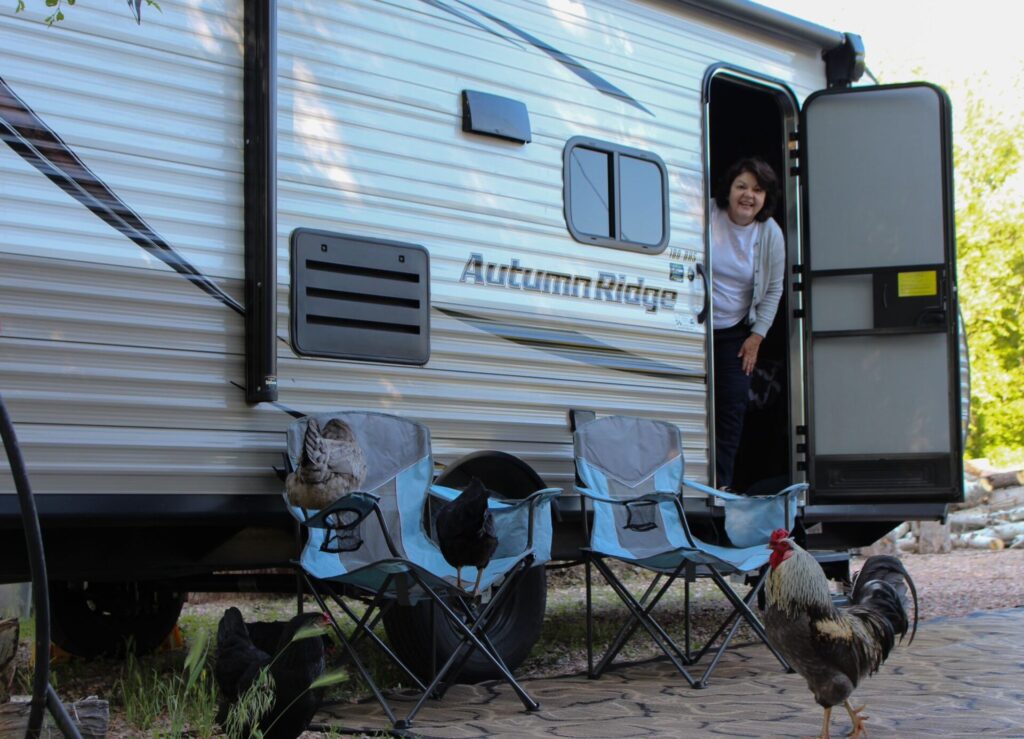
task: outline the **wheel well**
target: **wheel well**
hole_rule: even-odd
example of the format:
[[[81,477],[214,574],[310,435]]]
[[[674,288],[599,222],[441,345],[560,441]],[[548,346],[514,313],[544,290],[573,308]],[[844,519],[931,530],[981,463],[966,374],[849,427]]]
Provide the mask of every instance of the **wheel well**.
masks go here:
[[[464,488],[474,477],[478,478],[485,486],[507,498],[522,498],[537,490],[543,489],[546,485],[538,473],[525,462],[512,454],[495,450],[483,450],[470,453],[459,458],[449,465],[437,479],[437,484],[458,489]]]

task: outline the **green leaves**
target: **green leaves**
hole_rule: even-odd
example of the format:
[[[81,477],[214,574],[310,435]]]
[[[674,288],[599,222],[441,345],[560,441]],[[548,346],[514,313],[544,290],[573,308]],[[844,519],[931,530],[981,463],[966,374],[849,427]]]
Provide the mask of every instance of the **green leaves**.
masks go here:
[[[962,123],[955,147],[959,295],[967,330],[972,366],[972,420],[967,452],[972,457],[986,457],[998,465],[1024,461],[1024,270],[1024,203],[1019,195],[1024,188],[1024,115],[999,113],[986,99],[968,90],[965,103],[958,111]],[[1020,77],[1006,94],[1020,98],[1024,81]]]
[[[51,14],[45,17],[43,21],[49,26],[65,20],[65,15],[62,8],[63,3],[69,6],[74,6],[77,0],[44,0],[45,7],[54,10]],[[27,6],[25,0],[17,0],[15,12],[20,13],[25,11]],[[162,9],[157,0],[146,0],[146,5],[154,8],[161,13]]]

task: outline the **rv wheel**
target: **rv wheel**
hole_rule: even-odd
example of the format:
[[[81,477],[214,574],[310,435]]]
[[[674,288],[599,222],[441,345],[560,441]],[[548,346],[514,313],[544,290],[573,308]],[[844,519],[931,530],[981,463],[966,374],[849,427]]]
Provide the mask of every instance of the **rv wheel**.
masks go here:
[[[543,567],[536,567],[526,572],[518,587],[513,590],[492,620],[487,632],[487,636],[510,670],[515,670],[525,660],[540,634],[546,605],[546,574]],[[386,613],[383,620],[389,641],[401,659],[424,680],[431,677],[430,633],[431,603],[424,602],[413,606],[395,606]],[[476,683],[486,680],[501,678],[501,674],[490,661],[475,650],[455,680],[460,683]],[[460,638],[438,610],[435,615],[435,628],[437,632],[436,667],[443,665],[459,643]]]
[[[534,567],[526,572],[518,586],[508,594],[487,629],[487,635],[509,669],[514,670],[524,661],[540,635],[546,604],[546,574],[543,567]],[[495,451],[483,451],[466,455],[449,466],[436,482],[455,488],[463,488],[473,477],[477,477],[488,487],[506,497],[520,498],[545,487],[543,481],[529,465],[512,455]],[[389,640],[399,657],[422,678],[431,675],[431,603],[424,602],[413,606],[394,606],[385,614],[383,621]],[[436,634],[436,666],[441,667],[461,640],[439,611],[434,618]],[[490,662],[475,650],[457,678],[460,683],[473,683],[502,677]]]
[[[120,656],[130,649],[137,654],[144,654],[152,651],[162,643],[175,626],[186,596],[161,584],[141,582],[112,583],[52,581],[49,590],[51,617],[51,640],[68,653],[84,657],[105,655]]]

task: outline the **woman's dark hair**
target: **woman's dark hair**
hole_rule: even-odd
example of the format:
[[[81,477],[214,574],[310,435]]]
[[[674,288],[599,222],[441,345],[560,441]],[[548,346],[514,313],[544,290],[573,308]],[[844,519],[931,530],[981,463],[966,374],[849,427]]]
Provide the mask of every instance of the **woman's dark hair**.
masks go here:
[[[727,210],[729,203],[729,196],[732,184],[739,175],[745,172],[752,174],[765,192],[765,203],[754,219],[762,222],[771,217],[777,204],[779,196],[779,182],[774,170],[762,159],[758,157],[748,157],[736,161],[727,171],[724,177],[720,180],[718,189],[715,195],[715,201],[720,209]]]

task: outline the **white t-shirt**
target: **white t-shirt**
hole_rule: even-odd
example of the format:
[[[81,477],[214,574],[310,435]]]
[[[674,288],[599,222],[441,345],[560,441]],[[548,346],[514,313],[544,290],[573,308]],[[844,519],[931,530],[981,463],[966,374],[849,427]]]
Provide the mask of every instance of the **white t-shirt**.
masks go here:
[[[712,209],[711,236],[713,280],[712,297],[715,329],[729,328],[747,319],[753,294],[754,272],[754,249],[759,223],[755,221],[746,226],[737,225],[730,220],[727,213],[713,204]]]

